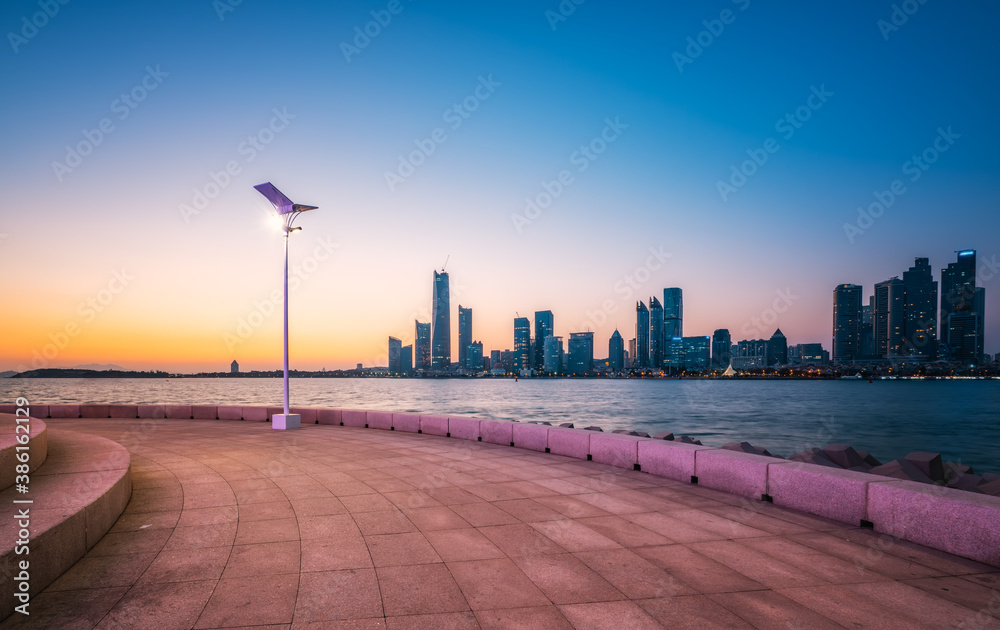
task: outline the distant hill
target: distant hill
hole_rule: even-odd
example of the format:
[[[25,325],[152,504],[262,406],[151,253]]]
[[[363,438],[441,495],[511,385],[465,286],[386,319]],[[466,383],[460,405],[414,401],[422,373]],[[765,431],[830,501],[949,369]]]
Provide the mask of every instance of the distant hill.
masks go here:
[[[19,373],[15,371],[2,371],[4,372],[0,372],[0,378],[9,378]]]
[[[83,365],[78,365],[68,369],[92,370],[97,371],[128,371],[123,367],[113,364],[87,364]]]
[[[84,369],[45,368],[45,369],[32,370],[13,375],[12,378],[167,378],[170,374],[161,371],[149,372],[114,370],[103,370],[99,371]]]

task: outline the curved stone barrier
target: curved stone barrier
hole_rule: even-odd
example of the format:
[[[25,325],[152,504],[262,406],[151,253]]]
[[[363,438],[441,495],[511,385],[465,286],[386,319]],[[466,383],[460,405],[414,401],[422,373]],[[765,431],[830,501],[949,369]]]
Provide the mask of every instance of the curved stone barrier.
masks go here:
[[[301,414],[303,423],[411,432],[470,440],[546,452],[644,472],[707,487],[857,526],[867,527],[881,533],[1000,567],[1000,498],[953,489],[737,451],[643,437],[504,420],[363,410],[295,408],[291,411]],[[44,410],[50,418],[131,417],[132,409],[142,418],[197,418],[264,422],[283,409],[276,407],[246,406],[108,405],[34,405],[31,411]]]
[[[47,456],[47,427],[42,420],[29,416],[27,424],[27,433],[17,431],[16,426],[25,424],[17,422],[17,416],[13,413],[6,413],[6,405],[0,412],[0,490],[8,488],[15,484],[15,480],[18,473],[16,467],[19,463],[18,454],[26,451],[28,455],[28,472],[29,476],[44,462]],[[26,435],[28,439],[23,443],[20,438]]]

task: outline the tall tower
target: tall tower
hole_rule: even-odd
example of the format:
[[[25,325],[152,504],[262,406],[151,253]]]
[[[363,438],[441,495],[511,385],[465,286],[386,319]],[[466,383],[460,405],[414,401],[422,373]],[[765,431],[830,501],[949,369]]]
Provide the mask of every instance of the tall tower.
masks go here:
[[[727,329],[716,329],[713,335],[712,342],[711,364],[714,369],[725,369],[730,365],[731,359],[731,348],[732,344],[730,331]]]
[[[643,301],[638,301],[636,309],[636,345],[633,366],[637,368],[645,368],[649,367],[649,352],[650,348],[649,339],[650,326],[649,319],[649,312]]]
[[[415,368],[419,370],[430,370],[432,365],[431,356],[431,323],[422,323],[415,320]]]
[[[434,271],[434,277],[432,311],[432,328],[431,335],[432,357],[432,368],[437,369],[446,369],[450,367],[451,359],[451,346],[449,276],[447,272],[440,272]]]
[[[665,329],[664,320],[664,310],[658,299],[654,296],[650,296],[649,317],[650,322],[649,337],[650,352],[649,365],[655,369],[662,369],[664,361],[664,352],[666,348],[666,340],[664,336]]]
[[[887,359],[905,354],[904,332],[905,322],[905,293],[903,281],[895,277],[876,284],[874,293],[875,303],[875,309],[873,316],[875,354],[877,358]]]
[[[624,347],[624,340],[619,332],[616,328],[609,340],[609,347],[608,352],[610,368],[617,373],[623,371],[625,366],[624,359],[625,354]]]
[[[535,311],[535,330],[533,354],[533,362],[532,366],[537,370],[541,370],[545,369],[544,362],[544,350],[546,338],[553,335],[554,326],[553,324],[554,320],[552,311]]]
[[[976,250],[964,250],[957,253],[956,262],[949,264],[941,273],[941,315],[940,319],[941,341],[949,348],[952,358],[967,362],[980,361],[983,350],[983,337],[985,290],[976,286]],[[952,319],[959,320],[953,323]]]
[[[460,304],[458,307],[458,359],[459,365],[466,367],[467,361],[468,346],[473,343],[472,330],[472,308],[463,308]]]
[[[666,288],[664,291],[663,308],[664,324],[665,327],[664,338],[668,340],[683,337],[683,300],[682,289],[678,288]]]
[[[833,355],[832,359],[834,363],[853,362],[859,358],[860,348],[860,331],[862,315],[862,286],[850,284],[843,284],[835,288],[833,294]]]
[[[519,317],[514,319],[514,369],[519,370],[531,367],[531,340],[530,321],[525,317]]]
[[[931,267],[927,258],[916,258],[913,266],[903,274],[905,298],[904,346],[906,355],[919,355],[932,359],[936,354],[938,283],[934,280]]]

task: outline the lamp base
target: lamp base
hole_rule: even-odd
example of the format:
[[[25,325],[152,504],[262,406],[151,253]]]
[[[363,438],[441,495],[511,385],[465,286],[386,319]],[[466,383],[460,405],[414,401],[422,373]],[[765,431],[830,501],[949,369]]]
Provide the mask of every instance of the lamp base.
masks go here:
[[[279,430],[296,429],[301,427],[301,418],[300,414],[274,414],[272,417],[272,429]]]

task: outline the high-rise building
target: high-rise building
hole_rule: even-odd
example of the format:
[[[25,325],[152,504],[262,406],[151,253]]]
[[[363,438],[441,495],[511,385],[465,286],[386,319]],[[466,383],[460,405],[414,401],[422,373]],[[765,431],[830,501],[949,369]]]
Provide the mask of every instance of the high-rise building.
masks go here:
[[[711,364],[714,369],[725,369],[730,365],[731,359],[731,349],[732,341],[729,329],[718,329],[713,333],[712,342]]]
[[[498,367],[501,362],[501,351],[497,350],[491,350],[490,355],[490,362],[493,367]]]
[[[484,361],[483,358],[483,346],[482,342],[476,341],[468,344],[465,357],[466,361],[463,365],[468,372],[479,372],[483,370]]]
[[[545,311],[536,311],[534,317],[535,331],[533,347],[533,360],[532,367],[537,370],[544,370],[544,350],[545,338],[554,335],[553,314],[550,310]]]
[[[633,364],[635,368],[645,368],[649,367],[649,333],[650,329],[649,318],[649,312],[643,301],[638,301],[636,308],[636,346],[634,355],[635,359]]]
[[[875,358],[886,359],[904,355],[905,297],[904,282],[897,277],[875,284],[873,323]]]
[[[543,370],[550,375],[557,375],[562,373],[562,366],[564,350],[563,349],[563,337],[555,336],[550,335],[545,338],[544,345]]]
[[[664,323],[664,339],[680,338],[683,337],[683,297],[681,288],[666,288],[664,291],[663,307]]]
[[[984,338],[983,334],[985,310],[985,291],[976,287],[976,250],[964,250],[957,253],[956,262],[949,264],[941,273],[941,340],[953,359],[967,363],[977,362],[982,359]],[[953,324],[950,319],[953,315],[958,320]],[[970,314],[976,318],[974,322],[970,320]]]
[[[418,370],[430,370],[432,366],[431,353],[431,324],[415,321],[415,368]]]
[[[529,368],[531,364],[531,340],[530,321],[525,317],[519,317],[514,319],[514,369],[518,371],[525,368]]]
[[[458,340],[459,364],[464,367],[468,367],[466,359],[467,355],[468,347],[472,342],[472,308],[463,308],[460,304],[458,307]]]
[[[583,332],[579,333],[571,333],[568,344],[569,366],[569,373],[575,375],[584,375],[590,372],[593,366],[593,332]]]
[[[835,288],[833,292],[833,363],[852,362],[859,359],[860,343],[860,331],[862,315],[862,286],[850,284],[843,284]]]
[[[401,341],[397,338],[389,336],[388,341],[388,372],[393,375],[399,375],[401,371]]]
[[[608,353],[610,369],[616,372],[620,372],[624,370],[625,364],[624,360],[625,354],[624,345],[624,341],[617,328],[613,333],[609,340],[609,348]]]
[[[443,271],[438,273],[435,269],[434,276],[432,310],[432,329],[431,333],[432,357],[432,369],[449,369],[451,361],[450,293],[449,286],[449,275]]]
[[[631,369],[631,368],[636,367],[635,363],[636,349],[636,339],[632,337],[629,341],[629,347],[628,354],[627,367]]]
[[[784,365],[788,363],[788,349],[787,338],[778,328],[768,341],[767,366],[780,365]]]
[[[689,370],[703,370],[708,368],[711,360],[711,338],[707,336],[697,336],[695,337],[684,337],[681,341],[681,346],[683,350],[683,357],[682,369]]]
[[[742,340],[737,343],[731,359],[731,365],[736,369],[746,370],[763,368],[767,366],[768,341],[763,339],[755,340]]]
[[[934,280],[931,267],[927,258],[916,258],[913,266],[903,273],[903,280],[905,300],[904,313],[905,318],[903,332],[904,355],[917,355],[930,358],[936,355],[938,282]]]
[[[235,374],[240,372],[239,371],[239,365],[237,361],[233,360],[231,364],[231,373]]]
[[[413,368],[413,345],[407,345],[401,347],[400,362],[400,373],[403,375],[408,375],[412,374]]]
[[[649,332],[650,354],[649,365],[655,369],[662,369],[664,361],[665,342],[664,335],[664,310],[658,299],[654,296],[651,296],[649,310],[650,328]]]

